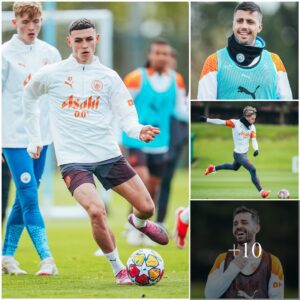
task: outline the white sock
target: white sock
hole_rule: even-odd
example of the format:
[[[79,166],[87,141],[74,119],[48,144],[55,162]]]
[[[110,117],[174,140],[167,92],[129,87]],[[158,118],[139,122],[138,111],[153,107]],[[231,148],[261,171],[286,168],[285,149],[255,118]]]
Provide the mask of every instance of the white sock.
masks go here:
[[[104,253],[105,256],[111,265],[111,266],[113,270],[114,275],[117,275],[121,270],[125,268],[125,267],[121,261],[119,257],[117,248],[115,248],[112,252],[108,253]]]
[[[189,224],[190,214],[190,208],[189,206],[185,208],[180,215],[180,217],[181,221],[185,224]]]
[[[146,219],[141,219],[137,217],[133,214],[133,219],[132,219],[134,224],[136,228],[141,228],[146,226],[146,223],[147,219],[145,220]]]

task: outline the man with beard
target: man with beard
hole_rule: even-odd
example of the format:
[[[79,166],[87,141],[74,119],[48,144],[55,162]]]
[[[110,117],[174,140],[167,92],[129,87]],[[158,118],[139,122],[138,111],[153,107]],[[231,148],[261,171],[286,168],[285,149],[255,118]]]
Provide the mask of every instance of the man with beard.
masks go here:
[[[243,2],[238,4],[234,11],[233,20],[233,33],[228,39],[228,47],[219,50],[208,57],[204,64],[198,85],[198,94],[197,99],[205,100],[228,99],[277,99],[292,100],[292,95],[285,67],[279,56],[266,50],[266,43],[261,37],[257,36],[263,30],[262,17],[262,13],[260,7],[253,2]]]
[[[257,211],[244,206],[236,208],[233,214],[233,226],[232,231],[237,243],[237,248],[231,249],[226,253],[223,253],[218,256],[208,276],[205,291],[206,298],[275,298],[284,299],[284,279],[283,270],[279,259],[275,256],[261,249],[260,244],[256,242],[256,235],[260,230],[260,220]]]
[[[257,176],[255,166],[248,160],[247,153],[249,149],[249,143],[251,138],[254,151],[253,156],[255,157],[259,155],[258,144],[256,138],[256,129],[254,125],[256,118],[257,109],[251,106],[246,106],[243,110],[243,116],[239,119],[231,119],[227,120],[217,119],[212,119],[201,116],[200,119],[201,122],[206,122],[210,124],[220,125],[224,125],[232,128],[232,133],[234,144],[234,149],[233,156],[234,160],[232,164],[230,163],[225,163],[217,166],[213,165],[209,165],[205,170],[204,175],[221,170],[229,170],[238,171],[240,168],[242,166],[249,171],[253,183],[260,194],[261,198],[267,198],[271,192],[263,189]]]

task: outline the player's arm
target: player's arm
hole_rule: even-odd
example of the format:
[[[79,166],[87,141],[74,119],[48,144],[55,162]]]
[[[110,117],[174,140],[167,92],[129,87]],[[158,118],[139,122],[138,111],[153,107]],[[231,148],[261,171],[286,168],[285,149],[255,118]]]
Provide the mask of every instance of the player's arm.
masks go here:
[[[127,88],[131,95],[131,98],[134,100],[136,98],[140,91],[141,90],[142,76],[140,69],[137,69],[126,75],[124,79],[124,82]]]
[[[7,61],[3,55],[2,56],[2,92],[3,90],[3,89],[6,83],[7,83],[7,79],[9,70],[9,65]]]
[[[258,156],[259,152],[258,145],[256,137],[256,130],[254,125],[252,125],[252,130],[250,134],[251,142],[252,140],[252,146],[254,150],[253,156],[255,157]]]
[[[272,255],[271,254],[272,268],[271,275],[269,283],[268,290],[269,298],[274,299],[284,299],[284,276],[282,266],[278,258]]]
[[[181,121],[188,122],[189,118],[189,109],[188,102],[186,96],[186,86],[182,75],[178,73],[176,73],[176,83],[177,87],[175,109],[174,113],[176,118],[177,119]]]
[[[134,104],[134,102],[124,83],[118,75],[115,75],[114,80],[112,86],[110,98],[111,100],[111,105],[113,113],[118,119],[119,125],[122,130],[130,137],[144,141],[148,142],[154,139],[155,135],[159,133],[159,129],[150,125],[144,125],[140,124],[138,120],[138,116]]]
[[[277,54],[271,53],[272,60],[276,69],[276,91],[278,99],[287,100],[292,100],[293,98],[287,74],[285,67],[282,61],[278,55]]]
[[[25,127],[27,134],[29,142],[27,149],[30,156],[36,159],[39,158],[39,155],[42,149],[42,142],[40,128],[40,120],[39,97],[42,95],[47,93],[47,90],[45,80],[48,74],[41,70],[36,73],[28,84],[25,88],[23,96],[23,101],[25,121]]]
[[[226,120],[214,118],[215,119],[204,117],[206,116],[200,116],[200,122],[204,122],[215,125],[224,125],[228,127],[235,128],[235,123],[233,119]]]
[[[198,90],[197,99],[202,100],[216,100],[217,98],[217,85],[218,87],[217,78],[218,65],[217,54],[215,53],[211,55],[210,55],[206,60],[203,67],[198,84]]]
[[[245,258],[241,254],[237,255],[235,259],[231,261],[228,267],[224,273],[224,264],[226,253],[222,253],[224,254],[219,255],[216,260],[208,276],[205,288],[205,297],[214,299],[219,298],[225,293],[235,278],[239,273],[245,266],[247,262]]]

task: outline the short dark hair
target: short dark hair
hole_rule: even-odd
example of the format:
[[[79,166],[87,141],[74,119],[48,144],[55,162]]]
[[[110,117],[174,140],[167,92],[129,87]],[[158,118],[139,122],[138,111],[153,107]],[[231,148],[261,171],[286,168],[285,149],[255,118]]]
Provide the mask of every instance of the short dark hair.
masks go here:
[[[254,2],[241,2],[235,7],[234,11],[234,15],[239,10],[248,11],[252,13],[254,12],[258,12],[260,16],[260,21],[262,21],[262,12],[259,6]]]
[[[260,219],[257,211],[253,209],[248,208],[245,206],[240,206],[242,207],[237,207],[233,213],[233,219],[237,214],[244,213],[250,213],[253,221],[257,224],[260,224]]]
[[[96,29],[96,27],[94,23],[93,23],[88,19],[84,18],[80,18],[72,22],[69,27],[69,35],[72,31],[76,30],[80,30],[87,29],[91,28]]]
[[[160,37],[158,38],[157,38],[151,41],[149,48],[149,52],[150,50],[152,45],[166,45],[170,46],[170,44],[168,40],[164,38]]]

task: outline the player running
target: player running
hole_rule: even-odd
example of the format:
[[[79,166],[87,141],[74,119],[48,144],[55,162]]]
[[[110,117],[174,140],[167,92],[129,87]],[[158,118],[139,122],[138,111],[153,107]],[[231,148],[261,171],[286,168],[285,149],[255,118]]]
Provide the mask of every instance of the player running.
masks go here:
[[[67,43],[72,49],[72,53],[68,59],[54,65],[43,68],[32,79],[25,91],[24,103],[28,134],[30,142],[27,150],[34,158],[38,157],[42,147],[37,119],[38,113],[38,105],[37,98],[44,94],[48,95],[50,107],[51,131],[53,135],[56,157],[63,177],[67,187],[71,193],[87,212],[90,218],[94,239],[111,265],[117,284],[124,285],[132,284],[125,267],[119,257],[115,237],[107,223],[105,207],[96,189],[93,177],[94,174],[106,189],[112,189],[126,199],[134,208],[128,219],[133,226],[156,242],[162,244],[168,244],[168,236],[165,230],[156,224],[148,220],[154,213],[154,203],[142,181],[122,155],[111,126],[112,117],[117,117],[120,127],[130,136],[145,142],[152,141],[160,130],[149,125],[145,126],[138,123],[137,113],[132,99],[124,84],[116,72],[102,65],[94,54],[100,37],[96,32],[94,24],[89,20],[82,18],[71,23]]]
[[[254,150],[253,156],[256,157],[259,153],[258,144],[256,138],[256,130],[254,124],[256,119],[256,115],[257,111],[255,107],[247,106],[243,110],[243,117],[238,120],[238,119],[223,120],[219,119],[212,119],[204,117],[201,117],[200,121],[209,123],[210,124],[221,125],[225,125],[232,128],[232,132],[234,144],[234,149],[233,156],[234,160],[232,164],[228,163],[223,164],[215,166],[211,164],[205,171],[205,175],[221,170],[232,170],[237,171],[242,166],[249,171],[253,183],[257,189],[260,194],[262,198],[266,198],[270,195],[270,191],[266,190],[262,188],[259,180],[256,174],[256,169],[252,163],[248,159],[247,154],[249,147],[249,143],[250,139],[251,139]]]
[[[37,160],[33,160],[26,151],[28,141],[25,130],[24,112],[22,102],[22,95],[25,87],[31,79],[32,75],[45,65],[60,61],[60,54],[55,48],[37,38],[42,24],[42,6],[36,2],[15,2],[13,6],[14,16],[12,23],[17,31],[10,40],[2,45],[2,140],[3,154],[8,165],[16,187],[16,198],[7,222],[6,230],[2,253],[2,272],[17,275],[27,274],[27,272],[19,268],[19,264],[14,258],[23,229],[26,228],[37,252],[41,260],[41,268],[35,275],[54,275],[58,272],[48,245],[47,237],[44,222],[38,206],[38,189],[43,172],[46,158],[47,147],[52,141],[49,131],[49,119],[47,115],[48,106],[46,102],[42,102],[40,107],[42,118],[37,117],[37,122],[41,122],[41,136],[40,145],[44,146]]]

